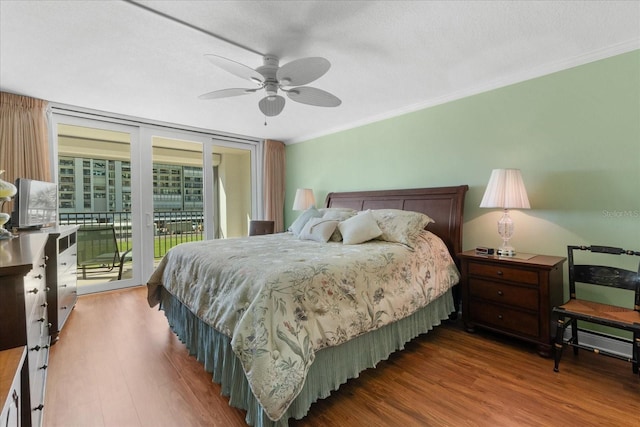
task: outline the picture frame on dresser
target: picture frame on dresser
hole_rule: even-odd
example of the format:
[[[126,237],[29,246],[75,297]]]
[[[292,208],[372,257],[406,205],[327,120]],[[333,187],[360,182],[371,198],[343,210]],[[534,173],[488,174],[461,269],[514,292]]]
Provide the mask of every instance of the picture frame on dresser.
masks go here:
[[[458,254],[461,264],[461,284],[463,321],[466,331],[473,332],[478,327],[536,344],[538,354],[543,357],[551,357],[555,329],[552,314],[553,307],[563,303],[563,273],[562,266],[567,258],[562,257],[534,254],[519,254],[513,257],[479,254],[474,249]]]

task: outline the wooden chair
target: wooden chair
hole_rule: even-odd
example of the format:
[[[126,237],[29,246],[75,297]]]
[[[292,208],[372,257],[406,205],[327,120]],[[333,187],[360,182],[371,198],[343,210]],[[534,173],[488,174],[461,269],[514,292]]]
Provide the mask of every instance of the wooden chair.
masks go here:
[[[633,373],[639,373],[638,367],[640,351],[640,265],[636,272],[616,267],[595,265],[574,264],[574,251],[587,251],[614,256],[628,255],[633,256],[640,256],[640,252],[605,246],[568,246],[568,259],[570,298],[568,302],[560,306],[553,308],[553,313],[558,316],[555,343],[555,360],[554,371],[558,372],[564,344],[573,347],[574,354],[578,354],[579,349],[591,350],[595,353],[612,357],[631,362]],[[632,332],[632,355],[631,360],[626,356],[611,352],[604,349],[580,343],[578,339],[578,328],[577,321],[582,321]],[[626,290],[634,295],[633,308],[628,308],[577,298],[576,283],[580,283],[581,296],[589,289],[594,290],[593,286],[615,288]],[[571,336],[568,340],[564,340],[564,330],[571,325]],[[606,335],[610,338],[626,342],[628,339]]]
[[[260,220],[251,220],[249,226],[249,236],[272,234],[274,233],[274,221]]]
[[[118,247],[115,232],[113,225],[81,225],[78,231],[77,244],[77,266],[82,269],[83,279],[86,279],[86,269],[105,269],[110,272],[113,268],[118,267],[118,281],[122,276],[124,262],[131,260],[131,250],[128,250],[121,254]]]

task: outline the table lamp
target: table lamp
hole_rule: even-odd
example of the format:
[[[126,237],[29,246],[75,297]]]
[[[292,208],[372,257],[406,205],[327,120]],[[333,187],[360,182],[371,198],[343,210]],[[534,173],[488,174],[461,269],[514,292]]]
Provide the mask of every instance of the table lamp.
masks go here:
[[[494,169],[491,174],[489,181],[480,205],[481,208],[501,208],[505,211],[502,217],[498,222],[498,232],[503,241],[502,245],[497,251],[497,255],[502,256],[511,257],[516,254],[515,249],[509,245],[509,241],[514,232],[514,224],[509,215],[509,209],[530,209],[530,205],[525,187],[522,178],[521,173],[519,169]]]

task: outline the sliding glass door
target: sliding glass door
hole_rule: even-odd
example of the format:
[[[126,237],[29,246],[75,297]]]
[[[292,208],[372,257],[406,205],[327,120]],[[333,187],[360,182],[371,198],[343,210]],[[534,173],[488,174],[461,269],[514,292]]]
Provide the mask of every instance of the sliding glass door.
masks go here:
[[[248,221],[256,212],[257,186],[255,180],[255,167],[256,147],[229,141],[214,140],[210,137],[187,132],[171,131],[160,129],[142,129],[141,139],[152,143],[147,147],[141,146],[141,165],[142,187],[154,190],[141,192],[141,205],[149,208],[143,209],[143,276],[148,277],[169,249],[178,244],[202,240],[246,236],[248,232]]]
[[[59,187],[59,224],[74,224],[81,228],[78,237],[78,293],[82,294],[144,284],[166,252],[175,245],[199,240],[247,236],[249,219],[261,216],[261,189],[257,177],[261,174],[260,145],[255,141],[239,138],[221,138],[206,132],[184,130],[120,119],[112,119],[81,112],[59,112],[54,109],[51,122],[52,158]],[[105,253],[116,253],[115,257],[105,260]]]
[[[130,285],[139,274],[131,261],[134,253],[136,232],[134,217],[133,188],[132,145],[137,137],[137,129],[132,127],[88,120],[74,117],[54,117],[53,126],[55,151],[54,162],[56,166],[54,172],[59,191],[59,225],[78,225],[77,254],[78,294],[115,289]]]

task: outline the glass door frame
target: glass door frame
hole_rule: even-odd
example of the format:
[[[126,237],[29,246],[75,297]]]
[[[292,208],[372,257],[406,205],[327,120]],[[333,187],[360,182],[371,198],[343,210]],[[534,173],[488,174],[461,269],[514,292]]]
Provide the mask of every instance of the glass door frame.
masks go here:
[[[205,175],[203,192],[205,196],[203,211],[209,218],[213,218],[213,201],[207,194],[213,194],[213,180],[212,155],[214,145],[250,150],[251,154],[251,192],[252,218],[263,218],[263,184],[261,178],[263,174],[263,140],[257,138],[229,135],[211,130],[186,127],[111,113],[106,113],[62,104],[52,103],[48,109],[51,165],[53,179],[58,183],[58,141],[57,128],[59,123],[129,133],[131,137],[131,188],[132,253],[133,259],[143,261],[132,263],[132,278],[88,287],[78,290],[79,294],[111,290],[145,284],[153,272],[154,262],[153,237],[153,212],[145,212],[143,207],[153,206],[153,195],[151,191],[143,191],[152,187],[153,166],[152,155],[152,137],[155,136],[199,142],[203,144],[203,164]],[[205,227],[205,239],[214,239],[214,227]]]
[[[257,143],[237,142],[218,137],[214,137],[210,134],[185,130],[170,130],[158,126],[145,126],[140,128],[140,160],[141,188],[153,188],[153,138],[156,137],[202,143],[203,186],[204,239],[210,240],[215,238],[215,227],[213,221],[215,208],[212,196],[214,192],[213,152],[214,146],[221,146],[242,149],[250,151],[251,161],[251,209],[253,218],[262,215],[262,187],[261,182],[258,178],[262,172],[262,165],[259,161],[262,145]],[[149,277],[154,271],[154,250],[153,246],[154,230],[153,191],[141,191],[139,195],[140,206],[146,207],[140,212],[142,224],[140,228],[142,232],[141,241],[143,255],[142,260],[142,277]]]
[[[59,156],[58,151],[58,125],[62,124],[118,132],[127,133],[130,137],[131,180],[132,200],[131,211],[132,255],[133,259],[142,259],[142,248],[139,243],[141,234],[140,205],[135,196],[135,192],[139,189],[140,181],[139,166],[140,162],[139,151],[139,127],[130,125],[99,120],[88,117],[82,117],[73,114],[69,115],[57,112],[50,115],[50,126],[49,128],[51,145],[50,156],[51,169],[54,182],[59,182],[58,169]],[[132,262],[132,277],[113,281],[77,286],[78,295],[114,290],[139,285],[142,281],[142,270],[139,264]]]

